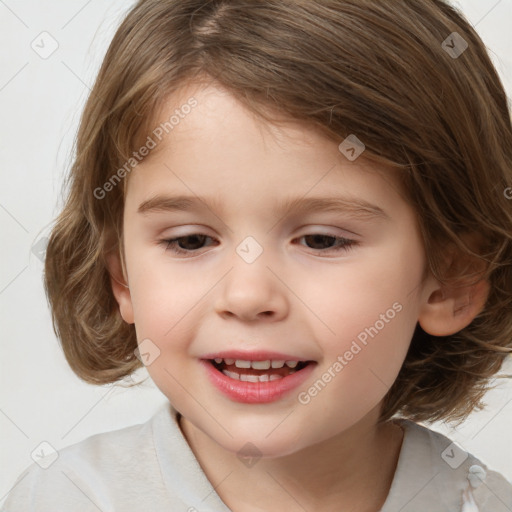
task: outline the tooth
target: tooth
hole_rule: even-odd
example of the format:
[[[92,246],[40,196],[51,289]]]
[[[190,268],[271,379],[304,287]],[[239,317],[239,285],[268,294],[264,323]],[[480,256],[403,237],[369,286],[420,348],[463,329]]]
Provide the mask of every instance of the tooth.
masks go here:
[[[225,364],[230,365],[234,364],[235,360],[236,359],[226,358],[224,360]]]
[[[259,380],[259,382],[268,382],[269,380],[269,376],[268,374],[265,374],[258,376]]]
[[[299,361],[293,361],[289,360],[291,361],[286,361],[286,365],[291,368],[295,368],[297,366],[298,362]]]
[[[236,360],[235,362],[235,366],[238,368],[250,368],[251,366],[251,361],[243,360]]]
[[[223,374],[235,380],[240,380],[240,376],[239,374],[235,372],[231,372],[227,370],[222,370]]]
[[[241,381],[252,382],[258,382],[258,380],[259,380],[257,375],[245,374],[240,374],[240,379]]]
[[[285,362],[284,360],[273,360],[271,363],[272,368],[281,368],[284,366]]]
[[[223,359],[221,358],[215,358],[214,361],[218,364],[222,363]]]
[[[252,360],[251,365],[253,369],[264,370],[269,369],[271,364],[270,360],[265,360],[267,361],[253,361]]]
[[[274,374],[271,374],[269,380],[271,381],[278,380],[284,378],[280,375]]]

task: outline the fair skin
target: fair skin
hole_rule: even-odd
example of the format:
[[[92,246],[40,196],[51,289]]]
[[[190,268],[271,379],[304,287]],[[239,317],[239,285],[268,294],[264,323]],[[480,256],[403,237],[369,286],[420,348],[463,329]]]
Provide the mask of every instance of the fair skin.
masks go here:
[[[415,216],[393,175],[382,173],[361,156],[351,163],[335,144],[312,129],[293,122],[279,128],[261,123],[221,87],[194,85],[173,96],[159,118],[167,120],[175,108],[194,96],[199,103],[128,177],[124,216],[124,270],[117,256],[109,257],[113,289],[125,322],[134,323],[139,342],[149,337],[161,353],[147,368],[154,382],[182,415],[181,428],[204,471],[227,506],[235,512],[326,510],[377,512],[384,503],[392,481],[403,437],[401,429],[391,422],[377,426],[382,401],[401,368],[417,321],[431,334],[449,334],[467,326],[482,307],[487,289],[485,285],[444,290],[433,277],[421,280],[426,261]],[[210,384],[199,361],[204,354],[227,349],[274,350],[316,362],[312,373],[301,387],[271,403],[253,404],[235,402]],[[298,403],[298,394],[305,391],[350,348],[352,341],[397,303],[402,307],[351,361],[307,404]],[[273,211],[284,198],[334,197],[363,200],[381,209],[385,215],[356,214],[347,207],[339,211]],[[188,211],[152,210],[138,212],[139,205],[156,196],[188,195],[219,200],[216,208],[209,209],[200,201],[197,209]],[[264,250],[250,265],[235,250],[250,235]],[[252,467],[245,466],[236,454],[250,440],[263,455]],[[203,244],[186,238],[180,247],[188,254],[176,254],[162,240],[195,234],[207,235]],[[329,236],[355,240],[357,245],[336,251],[337,243]],[[324,235],[319,245],[305,235]]]

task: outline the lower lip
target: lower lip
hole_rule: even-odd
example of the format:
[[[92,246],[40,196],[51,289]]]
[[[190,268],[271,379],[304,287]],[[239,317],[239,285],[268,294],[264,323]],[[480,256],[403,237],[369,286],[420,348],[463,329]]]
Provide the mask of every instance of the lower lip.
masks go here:
[[[277,380],[264,382],[248,382],[231,379],[215,368],[212,363],[207,360],[200,360],[200,362],[205,368],[211,383],[224,394],[234,401],[245,403],[267,403],[275,401],[299,386],[307,379],[314,369],[315,363],[310,363],[301,370]]]

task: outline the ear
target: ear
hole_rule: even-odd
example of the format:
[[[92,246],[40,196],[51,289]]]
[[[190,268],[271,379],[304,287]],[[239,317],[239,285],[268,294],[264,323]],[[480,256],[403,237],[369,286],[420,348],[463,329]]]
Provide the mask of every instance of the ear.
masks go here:
[[[106,256],[112,290],[117,302],[118,302],[120,313],[124,321],[130,324],[134,323],[133,307],[131,297],[129,286],[127,284],[126,273],[119,254],[119,251],[113,251]]]
[[[448,284],[442,284],[432,276],[428,278],[425,288],[427,297],[421,308],[418,322],[424,331],[435,336],[447,336],[455,333],[468,326],[479,313],[483,310],[490,291],[489,282],[483,278],[475,278],[475,275],[481,275],[482,270],[482,261],[465,267],[465,271],[474,270],[469,274],[459,278],[450,280],[451,276],[456,278],[455,273],[462,262],[457,260],[452,256],[448,271]],[[480,274],[474,272],[476,266]]]

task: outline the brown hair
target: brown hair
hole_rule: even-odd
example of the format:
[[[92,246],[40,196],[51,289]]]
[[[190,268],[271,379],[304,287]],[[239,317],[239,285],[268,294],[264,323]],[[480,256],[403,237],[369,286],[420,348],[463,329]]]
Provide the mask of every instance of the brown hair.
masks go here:
[[[66,204],[53,229],[47,249],[45,284],[56,332],[70,366],[81,379],[98,384],[117,381],[141,366],[133,351],[137,346],[134,326],[123,322],[111,288],[105,257],[111,251],[122,251],[123,186],[114,186],[100,199],[97,193],[152,130],[160,107],[173,91],[203,76],[217,82],[270,124],[278,113],[317,128],[338,144],[352,132],[366,144],[365,157],[398,168],[409,200],[416,210],[431,273],[442,280],[443,257],[449,244],[455,246],[461,259],[479,258],[491,289],[484,309],[469,326],[452,336],[432,337],[417,326],[401,372],[385,397],[381,418],[382,422],[397,413],[417,421],[462,420],[475,408],[482,408],[481,399],[512,346],[512,203],[503,192],[512,184],[512,127],[505,91],[480,38],[461,14],[441,0],[140,0],[127,15],[111,43],[83,113],[76,142],[76,156],[70,172]],[[469,45],[461,55],[450,54],[446,46],[454,47],[454,31]],[[477,252],[467,246],[462,235],[477,234],[484,242]]]

